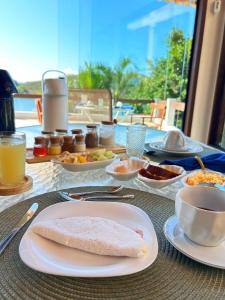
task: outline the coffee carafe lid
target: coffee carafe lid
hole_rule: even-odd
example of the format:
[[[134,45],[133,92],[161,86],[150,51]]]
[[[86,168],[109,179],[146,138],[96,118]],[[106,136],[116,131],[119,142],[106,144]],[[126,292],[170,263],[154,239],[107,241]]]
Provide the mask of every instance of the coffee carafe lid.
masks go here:
[[[0,98],[6,98],[11,97],[13,93],[17,93],[18,92],[14,82],[12,79],[10,75],[6,70],[0,69]]]

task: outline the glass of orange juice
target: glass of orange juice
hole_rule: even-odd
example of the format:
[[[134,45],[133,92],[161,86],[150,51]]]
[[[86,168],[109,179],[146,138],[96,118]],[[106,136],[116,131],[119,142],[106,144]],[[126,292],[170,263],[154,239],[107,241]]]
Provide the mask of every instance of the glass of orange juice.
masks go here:
[[[24,181],[25,171],[25,165],[26,141],[25,134],[21,132],[14,132],[16,133],[8,132],[0,132],[0,185],[14,186],[20,184]]]

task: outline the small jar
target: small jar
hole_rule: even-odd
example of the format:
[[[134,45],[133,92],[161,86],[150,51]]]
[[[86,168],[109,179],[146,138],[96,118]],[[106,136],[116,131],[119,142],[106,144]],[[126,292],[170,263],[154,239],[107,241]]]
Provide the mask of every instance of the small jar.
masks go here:
[[[82,129],[72,129],[71,132],[73,136],[77,135],[78,134],[82,134]]]
[[[63,137],[62,152],[67,151],[72,153],[72,151],[73,153],[75,149],[74,148],[73,141],[73,137],[71,136],[66,135],[64,136]]]
[[[51,155],[59,155],[61,153],[62,147],[61,149],[60,137],[56,136],[51,136],[50,139],[48,147],[48,154]]]
[[[67,135],[68,132],[67,129],[55,129],[55,135],[60,137],[60,142],[62,146],[63,143],[63,136]]]
[[[42,136],[44,137],[48,137],[51,138],[49,137],[54,135],[54,132],[52,131],[41,131]]]
[[[78,134],[82,134],[82,129],[72,129],[71,132],[73,137],[74,145],[76,143],[75,136]]]
[[[88,125],[87,126],[87,131],[85,141],[87,147],[90,148],[98,147],[98,135],[96,125],[92,124]]]
[[[75,137],[75,152],[84,152],[86,151],[85,136],[81,134],[77,134]]]
[[[45,140],[46,148],[48,148],[48,144],[50,139],[51,138],[49,137],[54,135],[54,132],[52,131],[41,131],[42,135],[43,136]]]
[[[102,123],[100,129],[100,133],[99,144],[105,147],[114,145],[114,122],[110,121],[102,121]]]
[[[44,137],[40,136],[34,138],[34,143],[33,152],[34,156],[46,156],[47,152],[46,144],[45,139]]]

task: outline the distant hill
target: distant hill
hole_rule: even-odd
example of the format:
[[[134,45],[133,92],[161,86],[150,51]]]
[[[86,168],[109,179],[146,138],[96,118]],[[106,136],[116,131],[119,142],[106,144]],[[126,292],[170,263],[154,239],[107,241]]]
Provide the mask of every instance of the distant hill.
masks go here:
[[[32,82],[27,82],[21,83],[17,82],[17,87],[18,93],[23,93],[36,94],[40,94],[42,93],[41,82],[42,81],[30,81]]]
[[[16,82],[16,86],[17,86],[18,93],[23,93],[36,94],[40,94],[42,93],[41,80],[40,81],[36,81],[22,82]],[[68,76],[67,74],[68,88],[76,88],[77,86],[77,75],[69,74]]]

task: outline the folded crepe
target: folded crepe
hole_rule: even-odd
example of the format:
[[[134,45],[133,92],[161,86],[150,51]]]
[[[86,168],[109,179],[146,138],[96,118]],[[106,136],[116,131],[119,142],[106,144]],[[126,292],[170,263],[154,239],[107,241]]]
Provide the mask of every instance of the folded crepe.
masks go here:
[[[69,218],[48,220],[37,223],[32,226],[32,231],[37,234],[43,237],[61,244],[70,247],[101,255],[103,255],[137,257],[143,256],[147,251],[147,245],[143,238],[139,235],[139,230],[133,230],[123,225],[111,220],[99,217],[79,216],[81,217],[73,217]]]

